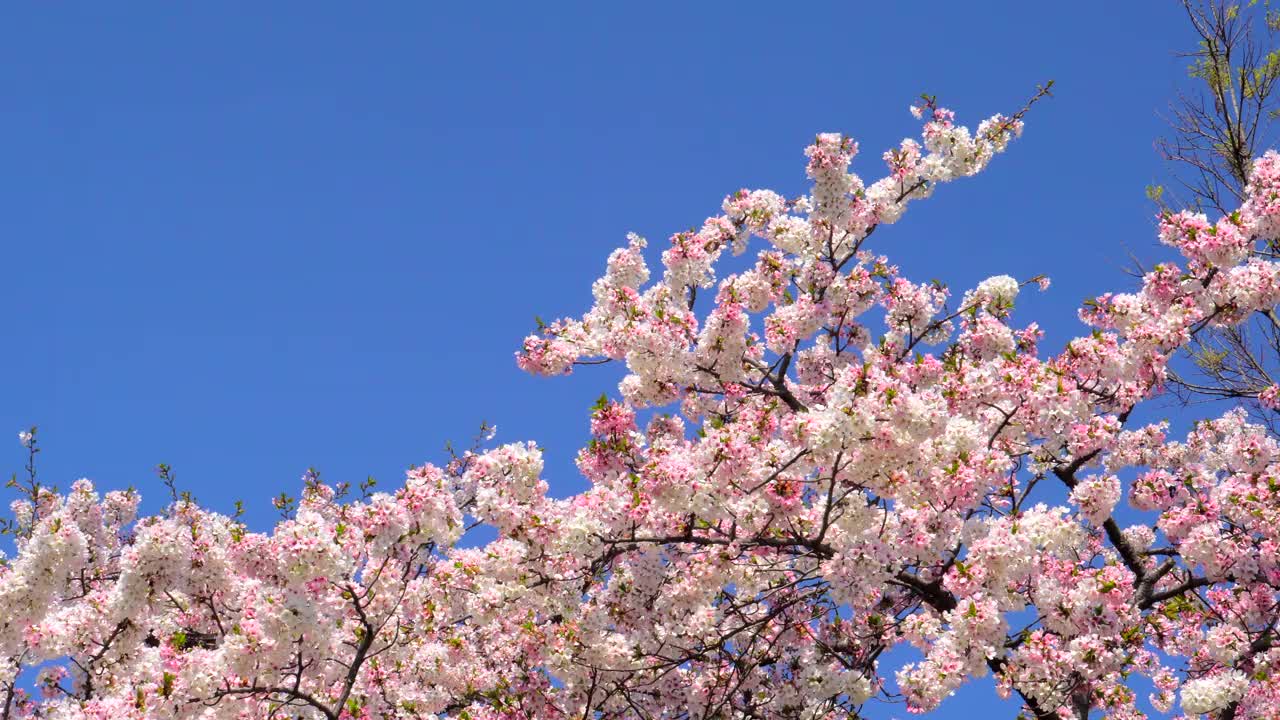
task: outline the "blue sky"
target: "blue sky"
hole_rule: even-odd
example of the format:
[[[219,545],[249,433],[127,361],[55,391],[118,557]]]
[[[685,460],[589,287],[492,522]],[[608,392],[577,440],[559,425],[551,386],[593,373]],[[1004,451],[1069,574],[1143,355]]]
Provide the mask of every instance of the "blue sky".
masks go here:
[[[1053,98],[1035,107],[1023,137],[980,178],[951,183],[873,243],[918,279],[941,278],[958,292],[991,274],[1052,275],[1052,291],[1026,297],[1018,316],[1045,326],[1050,350],[1082,330],[1073,312],[1084,297],[1129,286],[1127,256],[1161,257],[1145,186],[1165,176],[1152,142],[1164,128],[1158,114],[1187,74],[1173,52],[1191,43],[1175,3],[1006,3],[811,3],[672,3],[567,5],[439,3],[32,4],[6,7],[0,25],[0,129],[6,137],[0,219],[7,250],[1,270],[0,428],[15,435],[6,465],[21,470],[17,430],[40,425],[43,477],[61,485],[86,475],[105,488],[139,486],[157,509],[163,493],[151,469],[159,462],[173,464],[181,485],[217,508],[245,499],[252,524],[267,526],[270,496],[295,489],[308,465],[332,481],[377,477],[393,486],[408,465],[442,460],[445,440],[464,445],[484,419],[499,426],[499,441],[534,439],[548,450],[548,480],[557,496],[582,489],[571,458],[587,437],[587,408],[617,380],[607,369],[549,381],[520,373],[511,357],[534,318],[581,314],[608,252],[634,230],[649,237],[656,252],[671,233],[699,224],[735,188],[771,187],[791,196],[805,190],[803,148],[816,131],[845,131],[863,144],[855,169],[877,178],[881,152],[919,127],[905,110],[922,91],[937,95],[967,123],[1017,108],[1048,78],[1057,81]],[[989,693],[965,694],[938,716],[960,717],[991,702]]]

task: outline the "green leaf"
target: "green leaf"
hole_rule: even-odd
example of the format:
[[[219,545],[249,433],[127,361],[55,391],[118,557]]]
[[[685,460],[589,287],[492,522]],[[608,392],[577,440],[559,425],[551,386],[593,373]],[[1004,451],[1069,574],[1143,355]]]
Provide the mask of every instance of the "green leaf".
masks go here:
[[[161,696],[168,697],[172,694],[174,682],[176,676],[166,670],[163,674],[162,679]]]

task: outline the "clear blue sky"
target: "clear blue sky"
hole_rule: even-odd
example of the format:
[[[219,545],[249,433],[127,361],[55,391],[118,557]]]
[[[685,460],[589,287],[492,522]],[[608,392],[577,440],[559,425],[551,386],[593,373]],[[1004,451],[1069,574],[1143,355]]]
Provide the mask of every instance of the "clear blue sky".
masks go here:
[[[499,441],[535,439],[548,450],[548,478],[557,496],[582,489],[571,458],[587,437],[587,408],[617,377],[606,369],[551,381],[518,372],[511,355],[534,319],[582,313],[607,254],[632,229],[649,237],[658,252],[671,233],[700,223],[728,192],[744,186],[803,192],[803,148],[816,131],[842,131],[862,141],[858,171],[877,178],[882,150],[918,129],[906,109],[922,91],[938,95],[968,123],[1019,107],[1045,79],[1056,79],[1055,97],[1035,107],[1023,137],[980,178],[946,186],[874,242],[918,279],[941,278],[958,292],[991,274],[1052,275],[1053,289],[1022,304],[1018,316],[1048,328],[1050,350],[1081,330],[1073,311],[1085,296],[1128,286],[1126,255],[1159,256],[1144,187],[1164,173],[1152,143],[1163,127],[1158,114],[1186,72],[1173,53],[1191,42],[1175,2],[994,3],[598,3],[571,5],[447,3],[28,4],[7,6],[0,16],[0,130],[6,138],[0,208],[3,235],[0,430],[13,437],[5,466],[20,470],[19,429],[40,425],[43,477],[61,485],[86,475],[107,489],[138,485],[156,510],[163,495],[151,468],[166,461],[203,502],[227,509],[240,497],[259,528],[270,522],[269,497],[298,488],[302,470],[315,465],[331,482],[375,476],[393,486],[407,465],[441,460],[445,440],[465,443],[484,419],[499,426]],[[960,718],[993,702],[983,693],[965,693],[938,715]]]

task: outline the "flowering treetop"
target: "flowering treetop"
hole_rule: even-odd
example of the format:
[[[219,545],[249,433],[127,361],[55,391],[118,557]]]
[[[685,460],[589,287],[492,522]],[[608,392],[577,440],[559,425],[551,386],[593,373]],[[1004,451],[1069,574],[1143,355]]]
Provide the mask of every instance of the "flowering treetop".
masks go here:
[[[176,496],[165,514],[136,520],[137,494],[97,491],[83,480],[62,495],[38,483],[32,462],[12,527],[19,551],[0,568],[0,673],[6,718],[851,718],[873,700],[897,701],[916,713],[932,710],[960,685],[988,674],[1034,718],[1143,717],[1152,709],[1225,719],[1273,717],[1280,694],[1277,594],[1280,584],[1280,445],[1237,411],[1198,424],[1186,438],[1168,438],[1166,426],[1131,423],[1134,407],[1161,392],[1171,356],[1197,332],[1268,311],[1280,300],[1280,266],[1254,253],[1255,243],[1280,237],[1280,154],[1255,162],[1246,204],[1226,217],[1165,213],[1159,235],[1186,260],[1153,268],[1137,292],[1103,295],[1080,310],[1093,332],[1044,355],[1037,326],[1012,323],[1018,293],[1048,280],[992,277],[955,299],[942,284],[912,282],[869,239],[944,182],[978,173],[1022,131],[1022,114],[991,117],[971,132],[929,98],[912,112],[923,120],[923,135],[883,154],[888,174],[869,184],[848,170],[858,144],[840,135],[820,134],[806,151],[812,192],[791,201],[769,190],[738,191],[700,229],[674,235],[655,277],[637,236],[611,255],[586,315],[552,323],[524,341],[519,366],[545,376],[608,360],[626,364],[618,401],[601,401],[591,413],[592,440],[576,457],[591,489],[570,499],[549,499],[538,447],[513,443],[413,469],[399,490],[355,497],[314,477],[269,535]],[[475,523],[494,527],[498,538],[483,547],[459,548],[458,539]],[[758,246],[754,266],[720,274],[719,261]],[[1069,505],[1048,506],[1041,496],[1051,483],[1069,493]],[[891,667],[886,651],[914,646],[914,661]],[[38,673],[36,695],[18,677],[25,668]],[[1115,511],[1123,500],[1134,508],[1125,527]],[[1279,388],[1259,399],[1275,406]]]

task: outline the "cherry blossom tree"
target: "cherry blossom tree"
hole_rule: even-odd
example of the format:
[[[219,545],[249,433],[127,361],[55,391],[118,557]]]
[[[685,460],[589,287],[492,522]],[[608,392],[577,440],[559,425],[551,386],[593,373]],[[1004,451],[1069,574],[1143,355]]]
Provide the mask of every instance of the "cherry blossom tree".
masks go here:
[[[1198,46],[1181,55],[1188,60],[1188,89],[1179,93],[1168,109],[1169,133],[1157,143],[1171,170],[1173,202],[1184,199],[1196,207],[1223,215],[1246,201],[1252,161],[1276,140],[1275,118],[1280,114],[1280,13],[1268,3],[1239,3],[1232,0],[1182,0],[1183,9]],[[1171,384],[1186,400],[1225,399],[1244,405],[1254,417],[1280,436],[1276,413],[1261,396],[1280,374],[1280,318],[1271,312],[1259,313],[1242,323],[1208,328],[1196,334],[1184,353],[1191,362],[1176,363],[1170,375]],[[1280,258],[1280,247],[1273,243],[1256,249],[1259,257]],[[1153,187],[1149,192],[1157,202],[1164,203],[1165,188]]]
[[[1017,296],[1048,281],[995,275],[962,294],[905,278],[872,241],[945,182],[977,174],[1021,132],[1024,112],[989,118],[971,131],[927,97],[914,112],[924,132],[882,155],[888,173],[869,184],[849,170],[859,146],[844,135],[820,134],[806,150],[811,192],[793,200],[767,190],[738,190],[699,229],[674,235],[653,275],[638,236],[610,255],[588,313],[548,324],[525,340],[516,361],[531,373],[556,376],[606,361],[626,366],[615,399],[602,398],[590,414],[592,440],[576,456],[591,489],[563,500],[548,497],[540,448],[530,443],[475,447],[443,465],[415,467],[393,494],[328,485],[309,473],[299,499],[281,498],[282,521],[266,534],[175,493],[165,513],[138,519],[135,492],[100,492],[84,479],[59,493],[37,477],[35,432],[21,435],[31,455],[10,526],[17,553],[0,567],[0,718],[196,718],[570,718],[827,719],[862,717],[882,701],[929,713],[961,686],[987,676],[1031,718],[1138,718],[1175,712],[1218,719],[1277,717],[1280,695],[1277,592],[1280,588],[1280,443],[1238,409],[1200,422],[1183,438],[1141,419],[1141,405],[1166,391],[1169,360],[1200,331],[1236,325],[1280,301],[1280,265],[1259,251],[1280,237],[1280,154],[1255,160],[1241,206],[1213,219],[1193,212],[1162,213],[1159,234],[1184,260],[1151,268],[1136,291],[1103,295],[1079,311],[1091,332],[1054,352],[1041,351],[1039,327],[1012,319]],[[459,540],[481,523],[497,532],[493,542],[470,548]],[[755,252],[735,273],[725,258]],[[1269,388],[1262,400],[1280,405],[1280,388]]]

